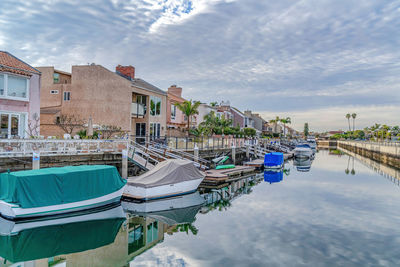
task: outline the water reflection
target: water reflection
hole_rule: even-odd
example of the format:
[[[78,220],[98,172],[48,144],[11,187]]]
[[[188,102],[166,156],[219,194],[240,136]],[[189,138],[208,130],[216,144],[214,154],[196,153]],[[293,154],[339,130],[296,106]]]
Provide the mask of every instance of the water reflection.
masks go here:
[[[293,161],[293,165],[296,167],[297,171],[302,172],[308,172],[310,171],[312,162],[313,162],[312,159],[308,158],[306,159],[295,158]]]
[[[277,183],[283,181],[283,176],[289,173],[291,162],[281,171],[272,173],[268,171],[215,188],[207,188],[189,195],[143,203],[123,202],[120,207],[76,217],[36,222],[15,223],[0,219],[0,255],[3,259],[0,266],[100,266],[169,265],[172,255],[180,265],[196,262],[198,266],[251,265],[291,266],[295,265],[324,266],[340,265],[345,266],[362,266],[382,263],[392,265],[400,260],[396,249],[400,243],[397,238],[400,234],[396,226],[400,213],[396,208],[400,202],[398,190],[382,179],[376,179],[376,175],[357,162],[361,162],[382,175],[399,181],[400,174],[398,170],[390,169],[378,163],[353,155],[333,155],[321,151],[314,161],[293,161],[294,167],[299,171],[290,173],[295,179],[287,179],[278,186],[271,187],[268,183]],[[345,168],[358,174],[351,179],[342,172]],[[313,163],[313,172],[304,173],[301,167],[309,169]],[[323,163],[329,163],[329,169],[321,167]]]
[[[59,256],[48,261],[50,262],[55,261],[62,262],[67,261],[67,257],[61,255],[94,249],[113,243],[118,232],[122,224],[125,220],[125,214],[120,206],[109,209],[100,211],[95,213],[85,214],[78,216],[48,220],[16,222],[0,218],[0,255],[3,259],[0,266],[10,266],[14,263],[30,261],[32,267],[44,262],[40,259]]]

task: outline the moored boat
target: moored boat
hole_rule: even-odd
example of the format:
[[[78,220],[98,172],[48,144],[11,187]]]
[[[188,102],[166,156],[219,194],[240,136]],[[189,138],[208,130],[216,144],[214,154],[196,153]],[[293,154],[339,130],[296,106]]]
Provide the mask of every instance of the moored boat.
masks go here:
[[[282,152],[273,152],[265,154],[264,161],[264,168],[269,169],[279,169],[283,167],[284,160],[284,156]]]
[[[4,173],[0,174],[0,212],[2,217],[13,220],[56,215],[67,213],[72,213],[108,205],[114,203],[119,202],[127,180],[122,179],[115,167],[103,165],[83,165],[81,166],[72,166],[13,172]]]
[[[194,165],[192,161],[177,159],[169,159],[156,165],[156,167],[141,176],[129,178],[126,188],[124,192],[124,197],[136,199],[145,201],[150,200],[182,195],[195,192],[205,176],[205,174],[198,170]]]
[[[296,158],[309,158],[313,157],[314,153],[312,149],[309,144],[304,143],[302,144],[297,145],[293,151],[295,159]]]
[[[264,173],[264,180],[265,182],[269,182],[270,184],[274,183],[278,183],[282,181],[283,179],[283,171],[282,169],[280,170],[265,170]]]

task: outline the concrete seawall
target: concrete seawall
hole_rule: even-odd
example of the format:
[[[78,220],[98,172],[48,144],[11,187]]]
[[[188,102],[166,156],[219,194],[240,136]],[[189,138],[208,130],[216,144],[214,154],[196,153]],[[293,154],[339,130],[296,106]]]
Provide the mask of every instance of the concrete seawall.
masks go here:
[[[381,162],[393,167],[400,168],[400,144],[398,143],[383,142],[381,143],[376,142],[354,141],[337,141],[337,147],[346,149],[355,153],[374,160],[380,162]]]

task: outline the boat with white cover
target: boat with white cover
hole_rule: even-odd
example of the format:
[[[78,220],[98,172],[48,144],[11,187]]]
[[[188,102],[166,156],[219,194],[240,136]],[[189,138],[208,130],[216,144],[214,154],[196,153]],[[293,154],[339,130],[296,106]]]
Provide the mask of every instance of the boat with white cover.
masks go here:
[[[313,157],[314,153],[314,152],[310,146],[309,144],[304,143],[302,144],[297,145],[293,151],[295,159],[296,158],[309,158]]]
[[[0,210],[1,216],[9,219],[16,220],[47,216],[50,216],[81,211],[108,205],[119,202],[127,180],[121,178],[117,170],[114,166],[99,165],[83,165],[81,166],[71,166],[12,172],[4,173],[0,174]]]
[[[128,179],[127,186],[123,193],[124,197],[136,199],[145,201],[149,200],[158,199],[175,196],[191,193],[196,191],[201,182],[205,178],[205,174],[197,169],[192,161],[179,159],[169,159],[156,165],[156,167],[144,174],[137,177],[132,177]]]

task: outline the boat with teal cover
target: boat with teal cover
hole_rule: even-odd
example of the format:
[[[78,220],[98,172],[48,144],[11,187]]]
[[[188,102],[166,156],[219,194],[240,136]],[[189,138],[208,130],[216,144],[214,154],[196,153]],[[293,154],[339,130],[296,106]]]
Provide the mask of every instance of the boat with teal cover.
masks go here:
[[[34,170],[11,172],[0,174],[0,210],[1,216],[10,219],[20,219],[74,212],[89,209],[106,205],[120,201],[126,180],[121,178],[117,170],[114,166],[100,165],[83,165],[81,166],[73,166],[49,168]]]

